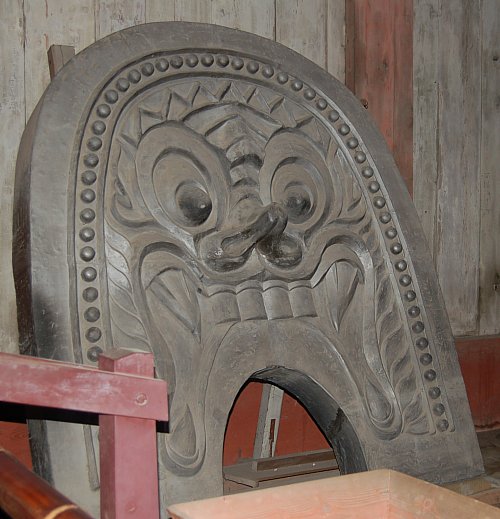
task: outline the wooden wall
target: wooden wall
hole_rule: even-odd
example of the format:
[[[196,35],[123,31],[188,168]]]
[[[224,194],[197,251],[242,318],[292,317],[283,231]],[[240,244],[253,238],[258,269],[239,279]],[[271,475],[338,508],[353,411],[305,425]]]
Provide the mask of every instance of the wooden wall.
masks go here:
[[[500,333],[500,88],[500,3],[496,0],[414,0],[414,200],[431,249],[455,335],[488,335]]]
[[[51,44],[73,45],[77,52],[110,33],[126,27],[147,22],[173,20],[215,23],[252,32],[280,42],[308,57],[340,79],[344,80],[344,0],[0,0],[0,61],[2,68],[0,80],[0,289],[2,296],[0,307],[0,349],[12,352],[17,351],[17,330],[14,292],[11,263],[12,198],[16,155],[24,125],[49,82],[46,52]]]

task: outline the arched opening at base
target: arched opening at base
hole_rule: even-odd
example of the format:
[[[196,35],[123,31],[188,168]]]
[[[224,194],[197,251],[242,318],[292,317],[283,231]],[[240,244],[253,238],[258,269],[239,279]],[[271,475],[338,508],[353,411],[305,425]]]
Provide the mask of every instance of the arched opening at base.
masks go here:
[[[309,377],[299,372],[281,367],[274,367],[255,373],[241,389],[234,401],[227,423],[224,441],[223,462],[225,478],[225,493],[266,486],[287,483],[310,478],[323,477],[366,470],[365,460],[358,439],[347,418],[329,394]],[[233,484],[238,481],[244,485]]]

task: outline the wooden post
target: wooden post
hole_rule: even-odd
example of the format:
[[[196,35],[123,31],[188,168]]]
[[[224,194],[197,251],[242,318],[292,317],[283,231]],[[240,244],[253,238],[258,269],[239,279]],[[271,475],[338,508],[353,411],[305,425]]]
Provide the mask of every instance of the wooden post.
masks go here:
[[[73,46],[61,45],[51,45],[47,52],[48,61],[49,67],[50,77],[52,80],[59,71],[71,58],[75,56],[75,50]]]
[[[111,415],[100,415],[99,420],[100,467],[101,485],[100,498],[102,519],[149,518],[159,518],[158,472],[157,465],[156,424],[155,420]],[[149,377],[154,377],[153,355],[145,353],[132,353],[118,350],[114,352],[102,354],[99,358],[99,369],[109,371],[126,373]],[[146,405],[151,395],[145,391],[136,393],[135,401],[138,406]]]

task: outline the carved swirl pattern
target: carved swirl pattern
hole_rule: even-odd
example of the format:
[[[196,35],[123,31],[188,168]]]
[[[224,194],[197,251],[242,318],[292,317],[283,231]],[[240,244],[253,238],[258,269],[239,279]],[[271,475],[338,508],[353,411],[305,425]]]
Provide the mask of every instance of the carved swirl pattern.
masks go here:
[[[374,325],[362,341],[366,377],[358,382],[370,420],[379,436],[390,440],[402,432],[413,434],[454,430],[446,409],[446,397],[437,384],[439,371],[426,330],[427,320],[407,250],[396,216],[372,158],[350,122],[334,102],[293,75],[262,61],[228,54],[185,54],[153,56],[124,68],[107,82],[89,113],[81,139],[75,201],[75,259],[81,344],[88,360],[94,362],[105,343],[154,350],[161,343],[163,352],[158,369],[174,389],[172,405],[185,406],[175,414],[182,417],[173,426],[166,462],[185,474],[195,472],[203,456],[203,438],[196,437],[195,424],[204,419],[192,405],[176,402],[175,395],[190,392],[174,375],[181,368],[199,377],[200,366],[193,359],[213,356],[228,328],[241,321],[318,317],[318,290],[326,291],[331,327],[323,333],[341,336],[350,310],[365,290],[375,302],[363,318]],[[436,418],[433,427],[428,415],[429,406]],[[421,388],[426,387],[428,405],[423,399]],[[186,345],[181,356],[176,343]],[[243,228],[237,222],[251,222]]]

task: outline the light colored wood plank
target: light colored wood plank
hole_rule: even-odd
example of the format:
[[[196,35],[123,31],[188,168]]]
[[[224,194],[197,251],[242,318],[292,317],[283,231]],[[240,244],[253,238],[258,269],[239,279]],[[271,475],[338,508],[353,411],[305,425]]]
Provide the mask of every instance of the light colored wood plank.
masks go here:
[[[276,0],[276,41],[277,41],[289,47],[310,59],[320,66],[326,69],[326,24],[327,12],[325,0]]]
[[[207,23],[212,23],[212,9],[211,2],[204,0],[175,0],[175,21],[185,21]]]
[[[275,16],[275,4],[274,0],[212,0],[212,23],[242,30],[250,32],[270,39],[274,39]]]
[[[479,271],[479,223],[480,183],[479,179],[480,161],[481,87],[480,2],[442,2],[439,20],[439,57],[440,61],[439,78],[440,87],[439,98],[439,137],[438,162],[441,172],[437,195],[437,269],[454,335],[467,335],[476,331],[478,319]]]
[[[175,0],[145,0],[145,18],[146,22],[151,22],[170,21],[175,19]]]
[[[489,335],[500,333],[500,236],[498,231],[500,223],[500,148],[499,144],[500,128],[500,105],[498,101],[500,88],[500,20],[498,0],[483,0],[481,16],[482,20],[481,41],[482,45],[481,96],[481,207],[480,262],[480,320],[479,333]]]
[[[346,4],[345,0],[327,0],[326,30],[326,64],[328,72],[330,73],[343,83],[345,82],[345,52],[346,44],[345,37],[346,33],[345,28],[345,14]]]
[[[436,203],[438,179],[439,175],[437,138],[438,134],[438,126],[439,86],[437,81],[439,66],[438,54],[439,42],[439,22],[440,0],[420,0],[414,3],[413,60],[413,198],[432,256],[436,257],[437,244],[436,239]]]
[[[18,353],[18,341],[15,292],[13,283],[11,254],[12,246],[12,211],[15,165],[18,147],[25,122],[25,113],[24,92],[25,88],[24,69],[24,26],[22,0],[7,0],[0,3],[0,63],[2,63],[2,73],[0,77],[0,238],[0,287],[2,295],[2,301],[0,305],[0,351]]]
[[[50,79],[49,70],[47,62],[47,51],[51,44],[73,46],[77,53],[95,41],[94,18],[94,0],[47,0],[43,2],[35,0],[24,1],[25,29],[25,63],[26,85],[30,85],[26,90],[26,112],[29,116],[49,83]]]
[[[109,34],[128,27],[144,23],[146,19],[145,12],[145,0],[96,0],[95,21],[95,35],[97,40]]]
[[[279,429],[283,397],[283,390],[271,384],[264,384],[263,389],[255,438],[253,458],[265,458],[274,456]]]

